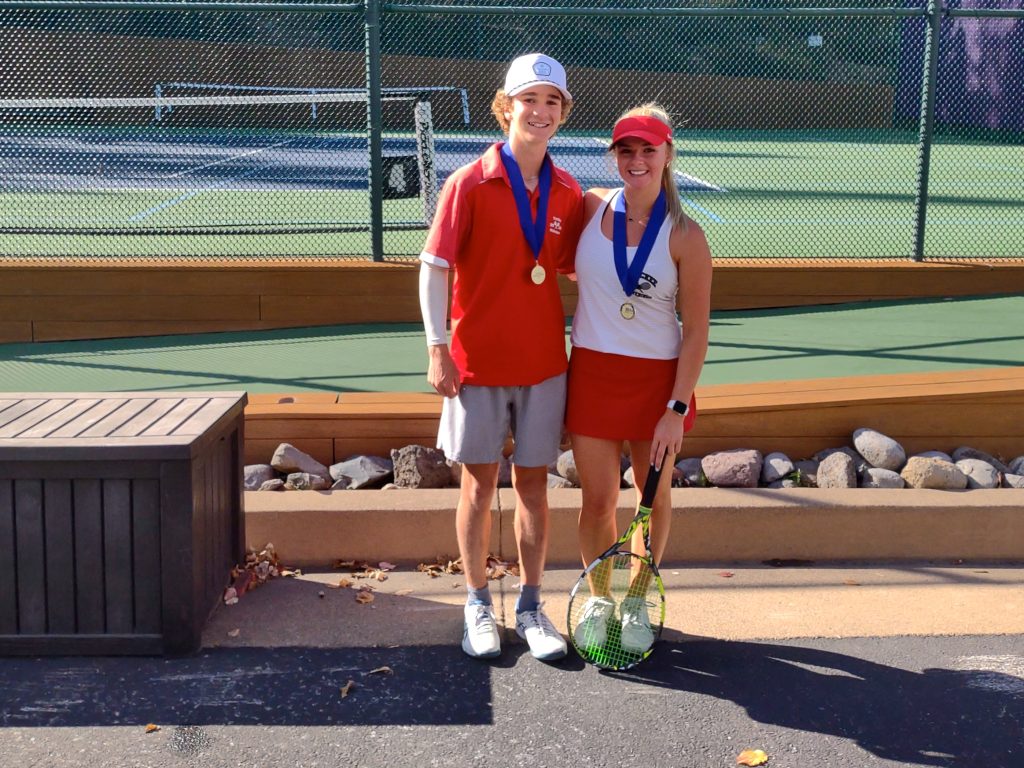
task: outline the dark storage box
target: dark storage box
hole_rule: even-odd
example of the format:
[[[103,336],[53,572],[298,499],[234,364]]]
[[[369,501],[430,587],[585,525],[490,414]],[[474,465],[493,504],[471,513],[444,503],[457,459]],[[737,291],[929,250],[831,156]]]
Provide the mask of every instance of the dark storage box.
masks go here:
[[[0,394],[0,654],[183,654],[198,650],[202,629],[245,551],[242,488],[245,392],[200,393]]]

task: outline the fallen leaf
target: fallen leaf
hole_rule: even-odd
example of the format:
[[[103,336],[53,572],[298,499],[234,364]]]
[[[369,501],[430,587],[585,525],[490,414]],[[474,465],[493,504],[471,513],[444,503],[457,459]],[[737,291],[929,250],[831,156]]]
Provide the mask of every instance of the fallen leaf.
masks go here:
[[[374,601],[374,596],[370,591],[360,590],[356,595],[355,599],[357,603],[364,604],[368,604]]]
[[[758,766],[768,762],[768,756],[764,751],[759,749],[751,750],[747,749],[740,753],[737,757],[736,761],[738,765],[751,766]]]
[[[371,670],[366,674],[374,674],[393,675],[394,673],[393,669],[388,666],[382,666]]]
[[[238,598],[237,593],[234,587],[228,587],[225,591],[223,596],[223,600],[226,605],[233,605],[238,603]]]
[[[338,581],[337,588],[346,588],[351,587],[354,582],[347,578],[343,578]]]
[[[346,684],[340,688],[341,699],[347,697],[355,686],[355,682],[352,680],[348,680]]]
[[[413,591],[412,589],[402,589],[397,591],[393,594],[400,596],[408,595],[414,592]]]
[[[240,634],[240,629],[236,628],[231,630],[230,630],[226,633],[230,637],[238,637]]]
[[[383,561],[378,564],[379,569],[384,571],[388,571],[393,570],[398,567],[396,565],[386,561]]]
[[[152,723],[145,725],[145,730],[146,734],[156,732],[161,730],[160,726]]]
[[[717,575],[723,578],[732,578],[735,574],[732,572],[726,571],[722,571],[717,573]]]
[[[862,584],[856,580],[848,579],[844,580],[843,584],[845,585],[852,586],[859,586]]]

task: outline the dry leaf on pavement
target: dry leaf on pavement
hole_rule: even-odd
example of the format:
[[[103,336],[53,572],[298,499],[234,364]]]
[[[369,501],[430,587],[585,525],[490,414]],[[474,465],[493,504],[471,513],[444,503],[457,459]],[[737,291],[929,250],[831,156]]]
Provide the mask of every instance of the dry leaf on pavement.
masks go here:
[[[368,604],[374,602],[374,595],[369,591],[365,590],[361,590],[357,592],[355,599],[357,603],[364,604]]]
[[[388,666],[382,666],[371,670],[366,674],[374,674],[393,675],[394,673],[393,669]]]
[[[378,563],[378,568],[383,571],[388,571],[393,570],[398,567],[396,565],[386,561],[381,561],[383,562]]]
[[[347,697],[355,686],[355,682],[352,680],[348,680],[346,684],[340,688],[340,692],[341,698]]]
[[[859,586],[862,584],[856,580],[848,579],[844,580],[843,584],[849,586]]]
[[[722,571],[717,574],[717,575],[724,578],[731,578],[735,575],[733,572],[727,571]]]
[[[234,638],[234,637],[238,637],[240,635],[240,631],[239,627],[231,630],[230,629],[227,633],[228,636]]]
[[[751,766],[759,766],[768,762],[768,756],[763,750],[757,749],[752,750],[748,749],[740,753],[737,757],[736,761],[738,765]]]
[[[161,730],[160,726],[152,723],[145,725],[145,733],[151,733],[156,732]]]
[[[394,594],[398,596],[404,596],[413,593],[413,589],[403,589],[396,591]]]

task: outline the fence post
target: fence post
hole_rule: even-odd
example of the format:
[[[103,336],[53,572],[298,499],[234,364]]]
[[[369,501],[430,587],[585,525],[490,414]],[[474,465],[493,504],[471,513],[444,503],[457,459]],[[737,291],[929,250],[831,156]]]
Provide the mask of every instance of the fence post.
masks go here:
[[[942,12],[941,0],[928,0],[926,12],[926,24],[923,66],[923,74],[919,129],[917,181],[915,201],[915,226],[913,260],[918,261],[923,260],[924,252],[930,161],[934,124],[935,95]]]
[[[382,110],[380,31],[380,0],[365,0],[365,68],[368,97],[367,106],[367,122],[369,145],[369,176],[371,255],[374,262],[384,261],[383,229]]]

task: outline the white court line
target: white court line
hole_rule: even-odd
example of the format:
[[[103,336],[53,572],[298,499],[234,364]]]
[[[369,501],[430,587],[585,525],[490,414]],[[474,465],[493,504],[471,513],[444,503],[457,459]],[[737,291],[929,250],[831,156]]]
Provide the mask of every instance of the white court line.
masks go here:
[[[293,138],[247,152],[242,153],[194,167],[183,171],[157,178],[163,178],[168,179],[179,178],[187,174],[201,170],[230,162],[237,159],[254,155],[296,141],[298,138]]]

